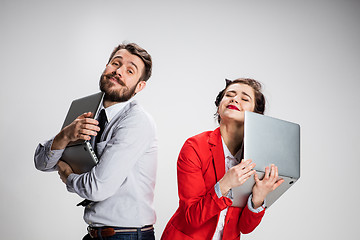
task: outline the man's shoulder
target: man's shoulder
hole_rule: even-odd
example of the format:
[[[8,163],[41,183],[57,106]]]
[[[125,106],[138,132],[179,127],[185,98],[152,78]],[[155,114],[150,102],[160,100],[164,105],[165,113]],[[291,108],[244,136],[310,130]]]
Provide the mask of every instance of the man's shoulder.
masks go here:
[[[139,101],[134,100],[130,102],[129,103],[127,106],[126,112],[124,113],[128,114],[132,114],[142,116],[146,118],[148,118],[152,120],[152,116],[137,102]]]
[[[122,111],[118,113],[116,121],[119,122],[126,120],[134,121],[143,124],[149,123],[151,125],[155,125],[155,122],[152,116],[135,100],[133,100],[126,105]]]

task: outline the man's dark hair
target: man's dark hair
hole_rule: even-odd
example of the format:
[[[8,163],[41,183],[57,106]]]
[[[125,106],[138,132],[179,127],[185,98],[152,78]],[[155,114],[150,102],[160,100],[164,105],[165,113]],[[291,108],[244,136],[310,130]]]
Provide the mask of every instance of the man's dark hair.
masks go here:
[[[125,44],[123,43],[119,45],[113,50],[113,51],[110,56],[108,63],[110,63],[111,59],[112,59],[116,52],[122,49],[126,49],[128,51],[132,54],[138,56],[143,62],[145,66],[144,72],[142,74],[139,80],[140,81],[147,81],[150,77],[152,73],[152,59],[150,55],[147,51],[136,44],[134,43],[129,43]]]
[[[245,84],[253,88],[255,97],[255,104],[254,111],[255,113],[264,114],[265,108],[265,98],[262,92],[261,93],[262,87],[261,83],[253,79],[247,78],[237,78],[239,79],[231,80],[227,80],[226,78],[226,87],[218,93],[215,102],[216,107],[218,108],[227,88],[231,85],[236,83]],[[214,117],[218,117],[217,118],[219,124],[221,119],[217,112]]]

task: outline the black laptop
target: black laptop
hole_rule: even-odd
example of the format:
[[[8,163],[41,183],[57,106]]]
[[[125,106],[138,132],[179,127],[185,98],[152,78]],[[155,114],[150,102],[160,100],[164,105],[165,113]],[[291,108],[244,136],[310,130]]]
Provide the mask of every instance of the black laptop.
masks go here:
[[[98,159],[92,146],[91,145],[90,141],[80,140],[75,142],[71,142],[65,149],[62,156],[61,160],[62,160],[69,164],[74,172],[75,173],[79,174],[90,171],[98,162]],[[77,99],[72,102],[62,127],[62,129],[74,121],[77,117],[86,112],[91,112],[95,115],[101,106],[102,101],[103,97],[103,93],[99,92],[82,98]]]

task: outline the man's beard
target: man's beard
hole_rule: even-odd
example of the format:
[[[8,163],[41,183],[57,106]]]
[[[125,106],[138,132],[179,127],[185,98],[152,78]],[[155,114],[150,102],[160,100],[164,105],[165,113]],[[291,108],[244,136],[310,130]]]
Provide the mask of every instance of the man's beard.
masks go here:
[[[132,88],[130,89],[116,76],[113,74],[102,74],[100,80],[100,90],[105,93],[104,98],[104,100],[107,100],[113,102],[123,102],[128,101],[131,97],[135,95],[135,91],[137,84]],[[119,89],[117,89],[111,90],[111,87],[115,85],[114,83],[109,80],[111,77],[115,77],[120,85],[123,86]]]

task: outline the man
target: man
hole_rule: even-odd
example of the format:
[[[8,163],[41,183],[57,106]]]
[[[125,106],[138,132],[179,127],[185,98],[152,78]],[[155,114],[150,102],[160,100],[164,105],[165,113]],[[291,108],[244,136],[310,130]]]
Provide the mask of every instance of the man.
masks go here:
[[[105,93],[102,106],[99,112],[92,119],[93,113],[85,113],[80,116],[69,125],[65,127],[53,138],[39,145],[36,150],[34,158],[36,168],[43,171],[57,170],[60,177],[67,187],[68,191],[73,192],[85,199],[81,204],[85,206],[84,219],[89,226],[87,235],[82,239],[126,239],[130,235],[136,236],[136,239],[155,239],[153,225],[156,219],[153,203],[157,160],[157,140],[153,120],[139,105],[136,101],[129,101],[134,95],[144,89],[147,81],[151,75],[152,63],[151,56],[144,49],[133,43],[128,44],[122,44],[115,48],[100,79],[100,90]],[[95,146],[99,162],[91,171],[81,174],[74,174],[70,166],[60,159],[65,147],[71,142],[79,139],[90,140],[93,136],[95,140]],[[101,131],[96,120],[99,115],[105,116],[107,123]]]

